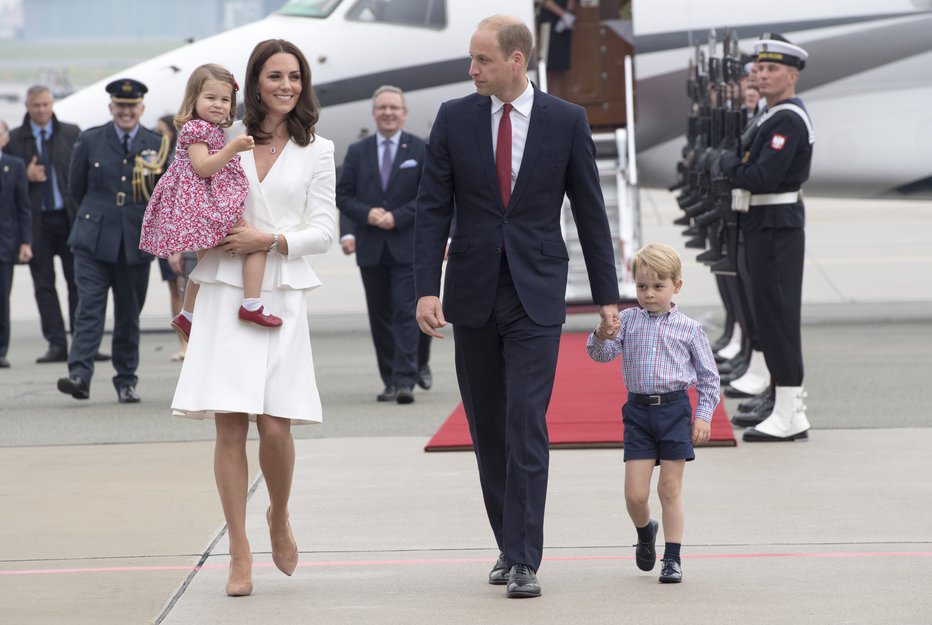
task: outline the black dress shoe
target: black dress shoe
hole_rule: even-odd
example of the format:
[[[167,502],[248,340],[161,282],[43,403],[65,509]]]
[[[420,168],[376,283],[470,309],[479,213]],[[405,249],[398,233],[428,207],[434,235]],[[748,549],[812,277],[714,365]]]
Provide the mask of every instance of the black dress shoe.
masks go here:
[[[89,385],[82,378],[75,376],[59,378],[57,383],[57,387],[60,392],[71,395],[75,399],[89,399]]]
[[[808,430],[803,431],[786,437],[780,437],[771,435],[757,430],[755,426],[744,431],[742,439],[746,442],[783,442],[804,441],[808,441]]]
[[[432,385],[432,376],[430,368],[428,364],[424,364],[419,367],[417,374],[417,383],[423,390],[429,390]]]
[[[8,360],[5,356],[0,356],[0,368],[9,368],[10,364]]]
[[[50,346],[46,353],[36,359],[36,363],[48,363],[67,362],[68,355],[66,347],[61,346]]]
[[[639,540],[636,547],[636,563],[639,569],[645,571],[651,571],[654,567],[656,563],[656,551],[655,546],[659,525],[656,520],[650,519],[650,525],[653,531],[653,538],[648,542],[642,542]]]
[[[756,409],[738,413],[731,418],[732,424],[739,427],[753,427],[764,421],[771,413],[775,404],[771,398],[762,403],[760,403]]]
[[[662,567],[659,579],[660,583],[680,583],[682,580],[681,564],[672,559],[663,558],[662,563]]]
[[[748,413],[757,411],[762,404],[769,401],[772,404],[774,398],[772,393],[768,388],[768,390],[749,399],[739,403],[737,409],[737,413]]]
[[[511,598],[532,598],[541,596],[541,587],[535,573],[534,569],[527,565],[519,564],[511,567],[509,574],[506,590],[506,597]]]
[[[396,402],[400,404],[409,404],[414,402],[414,398],[413,391],[412,387],[405,386],[401,386],[397,388]]]
[[[141,398],[136,390],[135,386],[129,385],[117,388],[118,402],[121,403],[139,403]]]
[[[396,400],[398,392],[395,386],[390,384],[386,386],[382,393],[377,396],[377,400],[381,402],[394,401]]]
[[[500,554],[489,574],[488,577],[489,584],[496,585],[505,585],[508,583],[509,569],[503,553]]]
[[[103,352],[97,351],[94,356],[93,360],[96,362],[105,362],[111,360],[111,355],[107,354]]]

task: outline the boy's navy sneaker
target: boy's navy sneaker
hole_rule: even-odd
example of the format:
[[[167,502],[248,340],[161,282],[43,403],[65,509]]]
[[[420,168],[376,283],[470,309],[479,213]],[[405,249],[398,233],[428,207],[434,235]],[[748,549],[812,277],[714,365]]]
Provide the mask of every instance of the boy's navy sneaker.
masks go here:
[[[656,551],[655,546],[659,525],[656,520],[651,519],[649,523],[653,531],[653,536],[649,542],[643,542],[639,540],[636,547],[636,563],[639,569],[643,571],[651,571],[654,567],[656,563]]]
[[[680,583],[682,580],[682,572],[680,563],[672,559],[664,558],[662,561],[662,567],[659,579],[660,583]]]

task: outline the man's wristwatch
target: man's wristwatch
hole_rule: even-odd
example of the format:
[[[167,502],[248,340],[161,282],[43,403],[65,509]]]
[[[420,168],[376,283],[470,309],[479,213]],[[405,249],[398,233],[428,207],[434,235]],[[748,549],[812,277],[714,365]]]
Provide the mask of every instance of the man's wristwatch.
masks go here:
[[[271,254],[272,253],[278,252],[279,246],[279,233],[275,233],[273,236],[273,240],[271,244],[268,248],[267,252]]]

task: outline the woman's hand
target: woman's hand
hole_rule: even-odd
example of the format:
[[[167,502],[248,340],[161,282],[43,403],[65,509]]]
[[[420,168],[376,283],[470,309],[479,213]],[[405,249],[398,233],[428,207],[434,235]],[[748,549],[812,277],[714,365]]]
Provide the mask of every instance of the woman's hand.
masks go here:
[[[247,254],[260,251],[267,251],[272,242],[272,235],[260,232],[252,227],[242,219],[228,232],[227,236],[223,238],[217,247],[224,252],[235,255],[240,254]]]

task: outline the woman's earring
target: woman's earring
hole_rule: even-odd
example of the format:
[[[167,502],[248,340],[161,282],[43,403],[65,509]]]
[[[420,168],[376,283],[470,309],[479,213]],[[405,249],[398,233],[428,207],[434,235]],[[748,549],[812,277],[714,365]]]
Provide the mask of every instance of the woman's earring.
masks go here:
[[[257,102],[261,101],[261,97],[259,93],[257,92],[256,91],[255,98]]]

